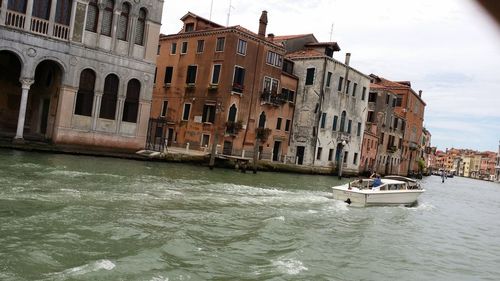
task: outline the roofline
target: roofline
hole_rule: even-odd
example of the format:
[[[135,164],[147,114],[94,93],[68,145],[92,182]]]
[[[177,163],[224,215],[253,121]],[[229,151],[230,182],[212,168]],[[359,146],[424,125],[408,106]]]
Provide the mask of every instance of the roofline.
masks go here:
[[[318,59],[327,59],[344,66],[345,67],[347,67],[347,65],[333,58],[329,57],[325,55],[320,55],[322,56],[307,56],[301,57],[299,56],[294,58],[286,57],[289,59],[293,61],[297,59],[299,60]],[[349,69],[354,71],[363,76],[366,78],[370,79],[370,76],[356,69],[351,66],[349,66]]]
[[[247,36],[256,41],[261,42],[267,45],[275,48],[280,49],[284,52],[287,50],[280,44],[275,43],[267,40],[258,36],[257,34],[251,33],[241,29],[238,29],[237,26],[229,26],[231,27],[226,27],[210,29],[195,31],[184,33],[178,33],[160,36],[159,40],[162,41],[171,39],[176,38],[181,38],[201,36],[201,35],[215,33],[238,33],[243,34]]]
[[[179,20],[183,21],[186,17],[191,16],[195,17],[195,18],[205,22],[208,23],[215,25],[219,27],[224,27],[224,26],[207,19],[200,16],[196,14],[189,11]]]

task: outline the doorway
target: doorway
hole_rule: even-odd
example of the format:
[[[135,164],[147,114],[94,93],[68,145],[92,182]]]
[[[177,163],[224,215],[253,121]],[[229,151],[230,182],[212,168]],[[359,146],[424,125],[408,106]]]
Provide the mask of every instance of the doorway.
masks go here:
[[[280,159],[281,153],[281,141],[275,141],[274,144],[273,152],[273,156],[272,161],[279,161]]]
[[[303,161],[305,152],[305,147],[303,146],[297,146],[297,152],[296,156],[298,157],[297,162],[298,165],[303,165]]]

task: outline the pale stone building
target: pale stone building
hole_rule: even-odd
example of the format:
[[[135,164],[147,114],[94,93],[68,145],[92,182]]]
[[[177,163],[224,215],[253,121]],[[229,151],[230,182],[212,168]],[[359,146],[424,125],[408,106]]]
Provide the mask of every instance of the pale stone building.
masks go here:
[[[495,174],[495,181],[500,182],[500,141],[499,143],[499,147],[498,152],[496,157]]]
[[[333,58],[333,53],[340,50],[339,46],[334,42],[319,43],[312,34],[305,35],[276,37],[275,40],[281,41],[289,53],[286,56],[294,62],[294,73],[299,79],[299,84],[296,99],[293,130],[289,151],[289,155],[294,155],[298,164],[338,170],[341,166],[344,173],[355,174],[359,172],[363,135],[367,111],[368,94],[370,82],[370,77],[349,66],[350,53],[346,55],[345,64]]]
[[[149,116],[163,0],[132,0],[126,1],[114,0],[1,0],[0,13],[0,133],[4,137],[13,136],[16,140],[33,139],[48,141],[58,144],[77,145],[133,150],[144,146]]]

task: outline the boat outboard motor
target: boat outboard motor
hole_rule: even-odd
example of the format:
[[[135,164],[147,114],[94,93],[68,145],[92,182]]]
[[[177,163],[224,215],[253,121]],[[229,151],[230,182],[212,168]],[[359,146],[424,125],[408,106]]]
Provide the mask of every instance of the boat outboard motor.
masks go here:
[[[349,197],[348,199],[344,201],[346,203],[350,205],[351,203],[351,201]]]

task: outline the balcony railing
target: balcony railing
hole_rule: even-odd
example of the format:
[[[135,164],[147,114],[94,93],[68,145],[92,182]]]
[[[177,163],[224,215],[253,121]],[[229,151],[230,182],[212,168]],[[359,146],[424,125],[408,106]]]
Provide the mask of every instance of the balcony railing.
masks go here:
[[[30,30],[34,33],[40,34],[43,35],[48,35],[49,21],[42,19],[34,17],[32,17],[31,21]]]
[[[242,94],[244,89],[244,85],[239,84],[237,83],[233,83],[232,88],[232,92],[236,92],[237,93]]]
[[[264,90],[261,94],[261,101],[265,104],[270,104],[275,106],[279,106],[282,105],[287,102],[287,98],[282,95],[275,92],[267,91],[269,90]]]
[[[20,13],[13,11],[7,10],[6,16],[5,25],[16,28],[20,29],[24,29],[25,23],[25,14]]]
[[[69,39],[69,27],[67,26],[55,23],[54,25],[53,36],[60,39],[67,40]]]
[[[9,27],[22,30],[36,34],[41,35],[47,36],[63,40],[69,40],[70,34],[70,27],[66,25],[55,23],[51,26],[50,22],[47,20],[35,17],[27,17],[25,14],[10,10],[6,10],[5,22],[1,24]]]

